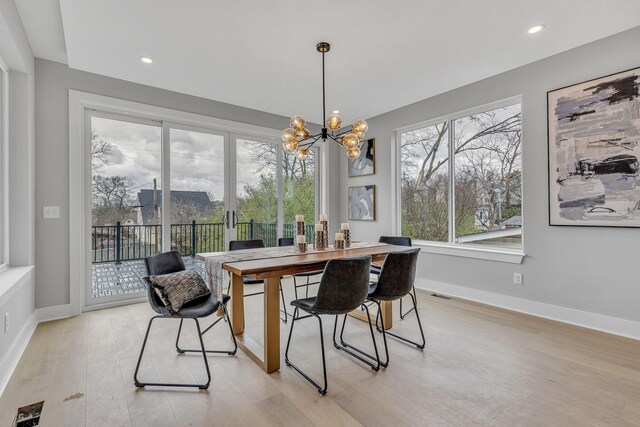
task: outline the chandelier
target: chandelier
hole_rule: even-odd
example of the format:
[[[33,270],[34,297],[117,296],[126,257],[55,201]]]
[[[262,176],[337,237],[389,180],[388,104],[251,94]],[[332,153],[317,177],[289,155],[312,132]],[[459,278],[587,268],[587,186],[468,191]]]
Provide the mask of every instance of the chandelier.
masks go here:
[[[294,115],[290,121],[290,127],[285,129],[282,134],[283,146],[284,150],[287,154],[296,155],[298,159],[303,160],[307,158],[309,153],[309,149],[320,139],[325,140],[330,139],[341,145],[346,151],[349,158],[354,159],[359,158],[361,151],[361,141],[368,129],[368,125],[366,121],[362,119],[355,120],[352,125],[341,129],[342,124],[342,120],[337,111],[333,111],[331,115],[326,116],[325,88],[325,55],[330,49],[330,44],[326,42],[319,42],[316,47],[318,52],[322,53],[322,72],[323,126],[320,133],[312,136],[306,126],[306,122],[300,115]]]

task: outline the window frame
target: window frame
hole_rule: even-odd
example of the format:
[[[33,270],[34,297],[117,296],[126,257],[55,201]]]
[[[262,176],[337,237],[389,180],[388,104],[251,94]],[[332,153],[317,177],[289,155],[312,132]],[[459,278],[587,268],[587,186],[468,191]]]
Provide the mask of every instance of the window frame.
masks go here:
[[[392,199],[395,206],[392,212],[392,223],[394,227],[394,233],[398,235],[402,234],[402,171],[401,134],[447,122],[449,126],[448,137],[448,173],[449,177],[448,214],[448,242],[442,242],[423,240],[413,240],[414,244],[422,247],[425,252],[514,263],[521,263],[525,255],[524,178],[524,158],[525,147],[522,143],[521,166],[523,179],[521,184],[522,245],[520,249],[511,249],[496,247],[480,247],[467,245],[456,242],[455,207],[455,121],[473,115],[501,108],[520,104],[521,114],[523,110],[523,95],[517,95],[448,114],[424,121],[395,129],[393,138],[392,175],[395,182],[392,188]],[[524,129],[524,119],[521,115],[521,128]]]
[[[10,238],[9,219],[9,168],[8,155],[9,125],[9,70],[6,64],[0,56],[0,83],[2,86],[0,90],[1,97],[0,102],[0,131],[0,193],[0,245],[2,245],[2,250],[0,253],[0,272],[7,270],[10,263],[10,247],[9,242]]]

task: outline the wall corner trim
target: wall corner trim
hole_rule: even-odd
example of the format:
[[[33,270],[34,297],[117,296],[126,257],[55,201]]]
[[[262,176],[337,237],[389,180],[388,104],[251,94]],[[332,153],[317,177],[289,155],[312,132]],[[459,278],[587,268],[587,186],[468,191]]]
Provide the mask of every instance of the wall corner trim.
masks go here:
[[[590,329],[634,339],[640,341],[640,322],[632,321],[605,315],[540,302],[466,287],[426,279],[416,278],[415,284],[416,288],[460,298],[535,316]]]
[[[53,306],[38,308],[36,309],[37,313],[37,319],[38,323],[61,319],[67,318],[71,317],[72,313],[72,308],[71,304],[64,304],[62,305]]]
[[[38,324],[36,312],[33,312],[24,325],[5,356],[0,362],[0,397],[1,397],[13,374],[29,342]]]

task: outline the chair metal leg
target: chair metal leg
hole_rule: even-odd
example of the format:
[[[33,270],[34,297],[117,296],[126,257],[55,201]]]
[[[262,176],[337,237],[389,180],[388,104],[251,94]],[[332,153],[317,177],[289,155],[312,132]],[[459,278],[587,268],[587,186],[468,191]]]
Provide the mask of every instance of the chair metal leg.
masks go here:
[[[400,315],[400,319],[402,320],[410,313],[416,309],[417,305],[417,304],[412,308],[410,308],[407,312],[403,313],[403,298],[401,298],[400,301],[400,310],[399,308]],[[412,291],[413,291],[413,295],[417,303],[417,298],[416,293],[415,286],[413,286]]]
[[[200,329],[199,321],[195,318],[193,319],[196,323],[198,334],[200,340],[201,348],[200,352],[202,353],[207,374],[207,382],[203,384],[166,383],[162,383],[158,382],[154,383],[147,382],[143,382],[138,379],[138,373],[145,348],[153,321],[158,318],[169,318],[164,316],[155,316],[150,319],[139,356],[134,374],[134,383],[136,387],[143,388],[147,386],[181,387],[197,387],[200,389],[208,389],[211,380],[211,376],[206,353]],[[181,320],[181,326],[182,324],[182,319]]]
[[[411,344],[415,346],[419,349],[424,349],[426,344],[426,340],[424,334],[417,308],[417,301],[415,297],[411,293],[407,294],[410,296],[413,304],[413,309],[416,313],[416,317],[420,332],[422,340],[421,344],[417,342],[411,340],[388,331],[385,331],[379,327],[376,328],[378,332],[382,332],[388,335],[405,342]],[[377,324],[377,317],[376,322]]]
[[[233,350],[206,350],[206,353],[217,354],[222,354],[235,355],[237,351],[237,343],[233,331],[231,323],[229,320],[228,313],[225,305],[223,305],[224,316],[219,318],[213,323],[201,332],[200,335],[204,335],[206,333],[217,324],[224,318],[229,327],[234,346]],[[176,351],[181,354],[189,352],[199,352],[202,350],[194,349],[184,349],[180,348],[179,343],[183,321],[185,319],[181,319],[176,340]]]
[[[333,339],[334,348],[345,352],[371,367],[374,371],[378,371],[381,365],[376,340],[367,305],[363,304],[362,306],[366,311],[373,344],[375,353],[375,357],[356,347],[345,342],[343,336],[346,323],[347,315],[344,315],[340,336],[340,344],[337,343],[336,338],[338,316],[336,315],[334,326]],[[376,362],[373,363],[363,357],[365,357]]]
[[[291,326],[286,348],[285,353],[285,362],[287,366],[291,367],[295,370],[314,386],[321,395],[326,395],[328,386],[325,354],[322,323],[320,316],[313,314],[301,317],[298,317],[298,308],[296,307],[293,314]],[[294,325],[296,320],[299,320],[313,316],[317,318],[319,323],[320,333],[321,350],[323,367],[324,387],[320,387],[317,383],[298,367],[290,361],[288,354]]]
[[[376,321],[375,319],[376,329],[380,332],[382,332],[386,359],[384,362],[380,361],[381,366],[388,367],[389,363],[389,355],[387,342],[386,335],[386,330],[384,324],[384,319],[381,313],[381,305],[379,301],[371,300],[376,304],[378,309],[376,315]],[[379,321],[380,323],[380,328],[377,327]]]
[[[281,279],[280,282],[279,288],[281,296],[282,302],[282,309],[280,309],[280,312],[284,314],[284,320],[281,316],[281,320],[286,324],[288,320],[288,314],[286,308],[286,306]]]
[[[294,288],[295,298],[293,298],[297,300],[298,298],[297,288],[298,288],[296,277],[297,276],[293,275],[294,284]]]
[[[307,276],[306,279],[305,296],[305,298],[308,298],[308,292],[309,288],[310,276]]]

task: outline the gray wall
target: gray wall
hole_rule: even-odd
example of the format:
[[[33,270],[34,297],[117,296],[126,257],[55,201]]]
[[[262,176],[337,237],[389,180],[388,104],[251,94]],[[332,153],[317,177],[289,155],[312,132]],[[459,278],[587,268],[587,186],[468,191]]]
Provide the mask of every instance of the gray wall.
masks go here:
[[[68,168],[69,111],[68,100],[68,90],[73,89],[107,96],[255,125],[277,129],[283,129],[288,126],[288,118],[232,105],[137,84],[71,69],[63,64],[37,59],[36,68],[36,246],[36,307],[56,306],[69,303],[69,226],[79,226],[68,222],[69,187]],[[44,205],[61,206],[61,220],[43,220],[41,213]],[[336,202],[329,209],[335,219],[338,215],[338,206]],[[329,188],[337,188],[338,176],[330,178]],[[331,149],[329,163],[338,152]]]
[[[341,160],[341,180],[340,213],[345,222],[347,217],[347,186],[375,184],[377,192],[377,221],[370,223],[351,221],[354,238],[364,240],[377,240],[378,236],[392,232],[391,213],[391,143],[395,129],[480,105],[518,95],[523,96],[524,192],[524,225],[526,258],[521,265],[425,253],[421,254],[418,275],[422,278],[636,321],[640,321],[640,279],[635,268],[640,256],[640,229],[585,228],[579,227],[549,227],[548,222],[547,168],[547,125],[546,92],[551,90],[635,67],[640,67],[640,27],[625,32],[419,102],[370,119],[368,136],[377,138],[376,176],[347,178],[345,158]],[[513,272],[523,272],[524,286],[513,286]]]

